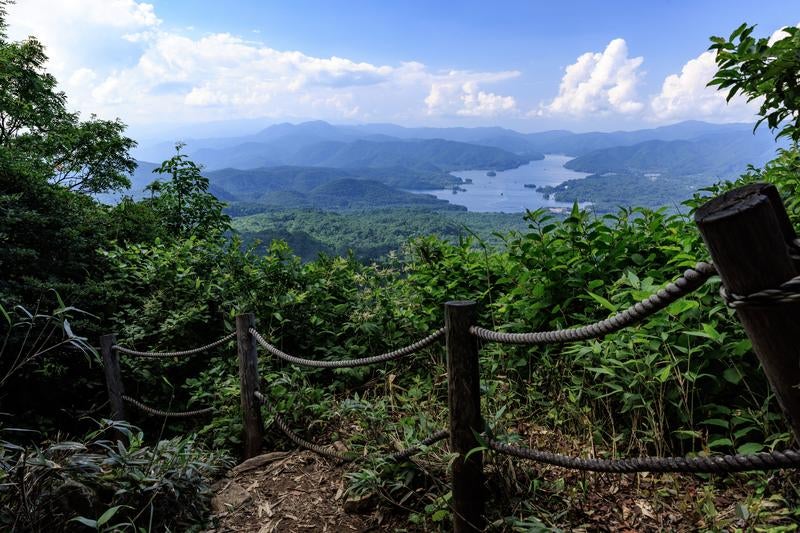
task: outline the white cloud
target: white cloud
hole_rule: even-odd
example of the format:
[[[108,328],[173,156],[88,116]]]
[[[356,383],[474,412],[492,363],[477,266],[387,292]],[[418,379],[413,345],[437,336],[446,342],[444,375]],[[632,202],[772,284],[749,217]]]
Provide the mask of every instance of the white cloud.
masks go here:
[[[563,114],[582,117],[594,114],[604,114],[611,113],[632,114],[641,111],[644,106],[637,98],[637,88],[640,78],[639,68],[643,61],[642,57],[629,58],[626,40],[618,38],[611,41],[602,53],[587,52],[578,57],[576,62],[566,67],[559,89],[559,93],[550,103],[542,105],[535,114]]]
[[[477,117],[489,117],[516,112],[517,108],[516,100],[510,96],[504,96],[480,90],[480,84],[503,82],[517,77],[521,74],[517,71],[507,71],[492,73],[478,73],[462,71],[451,71],[443,75],[435,75],[431,77],[430,91],[425,99],[428,115],[453,115]]]
[[[736,96],[730,102],[726,102],[727,91],[706,86],[717,70],[714,51],[706,51],[696,58],[689,60],[682,68],[680,74],[672,74],[665,78],[660,92],[650,100],[651,119],[658,121],[696,119],[711,120],[715,122],[736,121],[751,121],[759,105],[757,101],[748,103],[744,97]]]
[[[767,43],[771,46],[776,42],[785,38],[790,35],[783,29],[785,28],[781,28],[772,33]],[[800,28],[800,22],[794,27]]]
[[[458,114],[466,116],[493,116],[503,113],[511,112],[516,109],[516,102],[514,98],[510,96],[503,96],[478,90],[476,82],[470,82],[463,85],[464,93],[461,97],[464,105],[462,109],[458,111]]]
[[[515,110],[515,98],[482,90],[482,85],[517,77],[519,72],[433,72],[419,62],[408,61],[393,65],[372,64],[341,57],[315,57],[299,51],[273,49],[264,43],[225,33],[215,33],[194,37],[189,31],[166,29],[151,4],[129,0],[25,0],[11,6],[9,21],[12,38],[19,39],[33,33],[43,41],[51,59],[48,66],[66,92],[71,106],[109,118],[118,116],[130,123],[197,121],[254,117],[299,117],[363,119],[376,116],[383,120],[423,118],[429,114],[475,117],[491,116]]]
[[[707,51],[684,64],[680,73],[667,76],[664,81],[660,93],[654,96],[650,102],[651,114],[650,119],[655,121],[701,119],[718,122],[739,121],[753,121],[762,101],[761,97],[748,103],[745,96],[737,95],[729,101],[725,100],[729,91],[707,86],[716,72],[715,52]],[[778,29],[771,34],[767,44],[771,45],[789,35],[782,29]]]

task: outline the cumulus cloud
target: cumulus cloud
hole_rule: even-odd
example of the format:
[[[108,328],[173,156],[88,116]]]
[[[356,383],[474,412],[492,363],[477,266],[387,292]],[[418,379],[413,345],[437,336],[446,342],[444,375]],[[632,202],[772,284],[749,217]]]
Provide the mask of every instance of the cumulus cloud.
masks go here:
[[[316,57],[296,50],[276,50],[265,43],[222,32],[196,36],[186,29],[166,29],[151,4],[132,0],[27,0],[11,6],[9,20],[12,38],[19,39],[33,33],[43,41],[51,58],[48,66],[69,96],[70,104],[85,112],[95,112],[105,117],[119,116],[131,123],[210,120],[267,116],[365,119],[369,117],[401,120],[433,114],[473,117],[494,115],[515,110],[515,98],[483,90],[483,85],[515,77],[520,73],[431,72],[425,65],[412,61],[391,65],[374,64],[341,57]]]
[[[451,71],[445,74],[432,76],[429,93],[425,99],[428,115],[453,115],[477,117],[489,117],[513,113],[517,110],[516,100],[511,96],[505,96],[480,90],[480,84],[495,83],[515,78],[521,74],[517,71],[506,71],[494,73],[477,73],[461,71]]]
[[[542,105],[536,114],[563,114],[581,117],[593,114],[602,114],[613,113],[630,114],[640,112],[644,106],[637,96],[637,87],[641,75],[639,69],[643,61],[642,57],[629,58],[627,45],[624,39],[619,38],[611,41],[602,52],[588,52],[578,57],[576,62],[566,67],[564,75],[561,81],[558,94],[550,103]]]
[[[758,100],[748,103],[744,97],[736,96],[730,102],[726,101],[727,91],[721,91],[707,85],[717,70],[714,51],[706,51],[696,58],[689,60],[682,68],[680,73],[667,76],[664,81],[660,92],[650,100],[651,120],[658,121],[696,119],[705,119],[717,122],[732,121],[751,121],[759,105]]]
[[[785,38],[790,34],[783,30],[785,28],[781,28],[772,33],[767,43],[771,46],[776,42]],[[800,28],[800,22],[794,27]]]
[[[760,98],[749,102],[743,95],[737,95],[729,101],[726,100],[727,91],[707,86],[716,72],[715,52],[707,51],[684,64],[680,73],[667,76],[664,81],[660,93],[652,97],[650,103],[650,119],[654,121],[701,119],[723,122],[732,121],[752,121],[762,101]],[[782,28],[772,33],[768,41],[769,46],[789,35]]]

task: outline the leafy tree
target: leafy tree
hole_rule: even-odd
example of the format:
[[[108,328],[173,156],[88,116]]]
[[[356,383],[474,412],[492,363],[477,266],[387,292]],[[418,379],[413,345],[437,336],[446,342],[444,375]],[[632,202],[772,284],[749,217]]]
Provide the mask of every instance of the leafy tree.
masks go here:
[[[128,153],[135,145],[135,141],[123,135],[125,127],[120,120],[99,120],[93,114],[88,121],[81,121],[78,114],[67,111],[65,93],[56,90],[57,80],[44,69],[47,58],[43,45],[33,37],[20,42],[8,42],[5,33],[5,8],[7,1],[0,3],[0,165],[35,176],[74,191],[90,193],[104,192],[130,186],[128,176],[135,168],[136,162]]]
[[[784,36],[771,44],[768,38],[755,39],[752,35],[756,25],[741,24],[728,38],[713,36],[711,50],[715,50],[718,70],[709,85],[728,90],[727,100],[740,93],[746,95],[749,101],[763,97],[759,112],[760,117],[755,127],[766,121],[769,128],[774,131],[780,128],[777,137],[787,137],[796,143],[800,140],[800,29],[793,27],[783,28]]]
[[[128,152],[136,143],[123,135],[124,126],[119,120],[111,121],[98,120],[93,115],[89,121],[80,121],[78,114],[67,111],[65,94],[56,90],[57,80],[44,69],[47,57],[41,43],[33,37],[17,43],[8,41],[5,32],[5,12],[8,2],[0,0],[0,207],[0,297],[15,303],[33,303],[42,289],[55,288],[72,303],[80,303],[70,299],[85,288],[80,286],[98,269],[96,249],[105,241],[106,211],[86,194],[116,189],[129,184],[127,174],[136,167]]]
[[[174,236],[185,237],[204,234],[217,235],[229,229],[230,225],[230,218],[222,212],[225,205],[208,192],[209,180],[201,174],[201,167],[189,159],[187,155],[180,152],[184,145],[177,142],[175,155],[161,164],[154,172],[170,176],[170,180],[153,182],[148,188],[153,194],[153,207],[160,216],[169,233]]]
[[[775,184],[783,194],[790,216],[796,223],[800,223],[800,173],[800,73],[800,28],[786,27],[781,30],[783,36],[771,43],[769,38],[757,39],[751,35],[756,27],[742,24],[727,39],[713,36],[711,50],[716,50],[718,70],[709,85],[728,90],[728,100],[737,94],[745,94],[749,100],[762,99],[759,111],[760,118],[755,127],[765,121],[770,129],[778,132],[777,137],[791,138],[792,144],[787,148],[779,149],[776,157],[762,168],[750,167],[735,183],[720,184],[707,190],[714,195],[732,187],[754,182],[769,182]]]

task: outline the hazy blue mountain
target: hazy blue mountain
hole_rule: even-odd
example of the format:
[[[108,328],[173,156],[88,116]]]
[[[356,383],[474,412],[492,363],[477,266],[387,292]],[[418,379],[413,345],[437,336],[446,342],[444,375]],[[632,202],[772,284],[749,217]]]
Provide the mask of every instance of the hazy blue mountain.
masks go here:
[[[297,124],[282,123],[273,125],[248,135],[214,138],[181,138],[187,144],[185,149],[194,159],[212,169],[221,168],[226,166],[252,168],[263,165],[263,161],[281,162],[280,155],[291,154],[304,147],[323,141],[351,142],[356,140],[379,141],[395,141],[399,139],[441,139],[495,147],[519,154],[536,154],[535,150],[524,134],[508,129],[496,127],[466,128],[410,128],[389,124],[373,124],[357,126],[333,125],[323,121],[313,121]],[[151,160],[163,160],[174,154],[174,140],[139,146],[134,153],[138,158]],[[249,152],[252,160],[243,155]],[[231,150],[230,156],[225,152]]]
[[[246,151],[250,150],[255,158],[263,158],[259,151],[269,154],[274,150],[292,153],[304,146],[324,141],[352,141],[365,136],[349,132],[344,128],[321,121],[312,121],[298,124],[282,123],[269,126],[253,134],[211,138],[180,138],[186,144],[185,151],[198,161],[213,169],[234,165],[224,161],[226,150],[234,150],[231,157],[241,159]],[[139,147],[134,151],[138,158],[153,160],[163,160],[173,155],[175,141],[171,140]],[[248,168],[253,168],[261,165],[248,163]],[[281,157],[273,157],[277,161]],[[207,161],[202,160],[207,157]]]
[[[762,130],[753,135],[750,128],[744,130],[732,128],[726,132],[706,133],[690,140],[651,140],[627,146],[619,146],[591,151],[568,162],[565,166],[574,170],[599,174],[610,172],[657,173],[676,175],[697,175],[702,174],[720,177],[728,177],[741,174],[749,164],[760,166],[774,156],[776,145],[770,133],[766,130]]]
[[[145,191],[146,187],[155,181],[160,181],[169,178],[153,172],[161,165],[145,161],[137,161],[137,167],[133,174],[129,175],[131,182],[131,186],[126,190],[113,193],[101,194],[95,196],[98,201],[109,204],[115,204],[121,200],[123,196],[129,196],[136,200],[139,200],[149,196],[149,193]],[[234,201],[238,198],[226,190],[211,182],[208,191],[222,201]]]
[[[95,195],[96,199],[101,202],[109,204],[114,204],[120,201],[123,196],[130,196],[135,199],[139,200],[148,195],[145,192],[145,188],[161,176],[152,171],[161,165],[145,161],[137,161],[137,167],[133,173],[129,176],[131,183],[130,188],[126,190],[112,193]]]
[[[725,135],[733,132],[744,133],[752,132],[752,126],[748,124],[713,124],[697,121],[686,121],[671,125],[649,129],[629,131],[574,133],[562,131],[552,131],[528,134],[527,137],[535,149],[545,153],[558,153],[574,156],[581,156],[597,150],[632,145],[644,142],[657,140],[662,141],[689,140],[706,135]]]
[[[544,153],[561,153],[578,156],[600,149],[631,145],[652,140],[670,141],[675,140],[689,140],[703,135],[750,131],[750,124],[713,124],[697,121],[687,121],[663,127],[629,131],[574,133],[564,130],[557,130],[533,133],[522,133],[506,128],[495,127],[413,128],[391,124],[333,125],[323,121],[313,121],[296,124],[283,123],[273,125],[249,135],[213,138],[184,139],[187,153],[211,170],[225,167],[248,168],[279,164],[310,165],[319,164],[303,158],[304,153],[318,157],[328,142],[353,143],[360,141],[393,143],[402,140],[444,140],[496,148],[535,159]],[[161,161],[174,153],[174,143],[170,141],[137,148],[135,155],[142,160]]]
[[[439,139],[377,142],[362,140],[346,143],[332,141],[314,144],[297,152],[291,159],[291,163],[340,168],[353,168],[402,167],[423,171],[479,169],[503,170],[517,167],[530,161],[531,157],[522,156],[497,148]]]

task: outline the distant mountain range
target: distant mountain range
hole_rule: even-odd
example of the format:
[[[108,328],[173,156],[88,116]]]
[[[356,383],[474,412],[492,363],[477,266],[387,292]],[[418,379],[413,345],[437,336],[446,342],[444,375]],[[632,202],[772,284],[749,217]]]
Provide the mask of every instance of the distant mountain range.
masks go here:
[[[599,150],[635,145],[649,141],[702,141],[719,140],[721,145],[714,149],[723,150],[727,141],[747,143],[754,139],[761,149],[772,139],[770,133],[764,128],[753,137],[750,124],[714,124],[697,121],[687,121],[657,128],[628,131],[576,133],[564,130],[524,133],[500,127],[454,128],[409,128],[391,124],[344,125],[340,126],[321,121],[296,124],[276,124],[251,135],[237,137],[186,139],[188,153],[209,170],[229,167],[243,169],[282,165],[303,166],[323,166],[341,168],[398,166],[429,169],[434,166],[441,170],[466,169],[465,165],[480,164],[484,167],[468,167],[500,170],[520,165],[519,160],[541,159],[543,153],[556,153],[579,157]],[[166,142],[137,148],[136,157],[143,160],[159,161],[171,156],[174,150],[172,143]],[[431,154],[440,159],[431,160]]]
[[[576,133],[564,130],[528,133],[497,127],[461,128],[408,128],[392,124],[334,125],[321,121],[274,125],[250,135],[186,140],[189,157],[205,166],[212,193],[223,201],[340,209],[405,205],[446,206],[446,202],[401,190],[445,189],[461,184],[461,179],[451,175],[451,171],[476,169],[500,171],[520,166],[551,152],[575,157],[565,167],[597,176],[626,175],[626,191],[635,191],[636,180],[656,174],[680,179],[682,196],[686,188],[738,175],[750,164],[761,165],[773,157],[777,146],[768,130],[762,128],[754,135],[749,124],[717,124],[689,121],[662,127],[632,131]],[[142,160],[162,161],[175,153],[171,142],[140,147],[134,154]],[[134,196],[141,196],[143,188],[155,179],[153,163],[142,162],[132,178]],[[593,180],[594,192],[600,183],[605,188],[614,187],[614,179]],[[618,199],[623,204],[636,204],[636,197]]]
[[[776,145],[770,133],[766,130],[759,131],[754,135],[748,130],[722,132],[702,135],[688,140],[650,140],[626,146],[619,146],[595,150],[579,156],[565,164],[566,168],[578,171],[600,174],[609,172],[626,173],[663,173],[680,176],[701,176],[715,178],[725,178],[740,174],[749,163],[759,166],[774,157]]]

